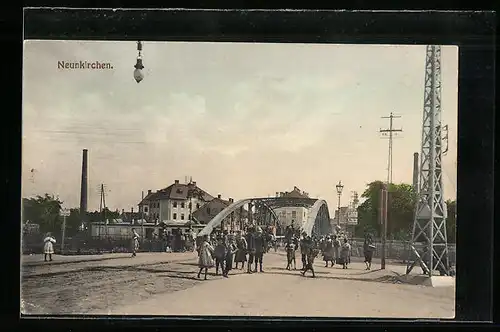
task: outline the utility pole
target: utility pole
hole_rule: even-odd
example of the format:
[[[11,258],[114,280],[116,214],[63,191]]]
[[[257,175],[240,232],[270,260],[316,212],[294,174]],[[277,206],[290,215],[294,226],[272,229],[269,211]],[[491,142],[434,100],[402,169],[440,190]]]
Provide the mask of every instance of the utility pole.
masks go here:
[[[388,214],[388,210],[389,188],[392,183],[393,147],[393,142],[394,134],[403,131],[402,129],[396,129],[393,127],[394,119],[401,118],[401,116],[397,116],[392,113],[387,117],[381,117],[384,119],[389,119],[389,129],[380,129],[380,133],[384,136],[388,136],[389,141],[388,154],[387,183],[383,187],[381,191],[381,208],[382,243],[382,249],[381,268],[385,269],[386,248],[387,232]]]
[[[439,270],[442,275],[449,275],[449,264],[446,225],[447,211],[443,196],[442,173],[442,157],[448,148],[443,149],[443,142],[441,122],[441,51],[440,46],[429,45],[426,49],[424,99],[424,105],[422,129],[422,138],[420,159],[418,196],[407,268],[407,275],[418,264],[429,277],[433,277],[433,270]],[[420,242],[424,242],[424,249],[419,246]],[[447,132],[447,126],[443,129]]]
[[[101,184],[100,188],[99,186],[100,197],[99,214],[101,217],[102,219],[103,203],[103,184]],[[98,237],[100,240],[101,236],[101,223],[99,223],[98,228]]]
[[[387,179],[387,183],[390,184],[392,183],[392,161],[393,143],[394,133],[401,132],[404,130],[400,129],[394,129],[393,126],[393,120],[397,118],[401,118],[401,116],[395,116],[391,111],[390,116],[386,117],[381,117],[384,119],[389,119],[389,128],[387,129],[380,129],[380,134],[381,132],[383,136],[388,136],[389,141],[388,160],[388,167],[387,172],[388,170]]]
[[[100,194],[100,205],[99,209],[100,215],[102,219],[102,224],[106,225],[105,226],[105,234],[107,235],[106,214],[106,208],[107,210],[105,198],[106,194],[105,189],[105,185],[101,184],[99,188]],[[98,237],[101,238],[101,229],[102,225],[99,225],[98,232]]]
[[[387,184],[382,184],[380,192],[380,202],[379,213],[380,223],[382,227],[382,239],[381,262],[381,269],[385,269],[386,261],[386,245],[387,229],[387,225],[388,193]]]

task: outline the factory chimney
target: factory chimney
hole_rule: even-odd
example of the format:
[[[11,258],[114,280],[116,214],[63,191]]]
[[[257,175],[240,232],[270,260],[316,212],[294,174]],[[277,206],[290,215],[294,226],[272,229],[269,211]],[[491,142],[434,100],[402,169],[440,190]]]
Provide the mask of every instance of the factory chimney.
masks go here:
[[[87,211],[88,187],[88,151],[87,149],[83,149],[82,169],[81,178],[81,190],[80,209],[80,213],[83,217]]]
[[[418,193],[419,189],[418,187],[419,183],[419,155],[416,151],[413,156],[413,187],[416,193]]]

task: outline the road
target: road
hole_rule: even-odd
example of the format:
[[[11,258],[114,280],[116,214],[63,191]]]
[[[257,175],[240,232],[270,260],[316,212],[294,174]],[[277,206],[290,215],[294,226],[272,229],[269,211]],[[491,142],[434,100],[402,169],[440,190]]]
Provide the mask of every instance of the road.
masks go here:
[[[229,278],[213,275],[213,270],[207,281],[197,279],[196,255],[192,253],[145,253],[133,258],[125,256],[114,256],[97,260],[79,261],[75,257],[62,264],[55,261],[51,264],[38,263],[35,258],[23,260],[22,299],[22,311],[27,314],[93,314],[116,315],[208,315],[241,316],[304,316],[339,317],[454,318],[454,287],[435,288],[401,283],[398,274],[404,272],[404,266],[388,265],[388,269],[380,271],[375,264],[373,271],[366,271],[362,262],[354,261],[346,271],[337,266],[326,268],[320,260],[315,263],[316,278],[302,277],[298,271],[288,271],[284,269],[284,253],[270,253],[265,256],[265,273],[248,274],[233,269]],[[59,262],[64,259],[55,256]]]

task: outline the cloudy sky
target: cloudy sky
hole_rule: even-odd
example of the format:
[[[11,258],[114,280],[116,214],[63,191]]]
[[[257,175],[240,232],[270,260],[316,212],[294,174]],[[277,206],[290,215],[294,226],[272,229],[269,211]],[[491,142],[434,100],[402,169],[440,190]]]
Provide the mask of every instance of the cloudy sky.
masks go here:
[[[291,190],[295,186],[329,202],[331,212],[336,206],[335,184],[341,179],[345,186],[341,202],[347,205],[351,191],[362,193],[369,181],[386,179],[388,142],[380,136],[379,129],[388,127],[388,120],[380,118],[392,112],[402,117],[394,123],[404,131],[394,140],[393,183],[411,183],[413,152],[420,152],[425,67],[425,46],[195,43],[144,42],[143,53],[145,79],[138,85],[132,77],[137,53],[135,42],[26,41],[24,45],[23,128],[23,196],[47,193],[59,195],[67,207],[78,207],[82,149],[89,149],[89,209],[98,209],[100,200],[98,189],[101,182],[107,186],[107,205],[112,209],[135,209],[143,190],[164,188],[178,178],[182,183],[186,176],[192,176],[199,186],[213,195],[219,194],[236,199],[272,195],[277,191]],[[458,48],[450,46],[442,48],[442,92],[443,124],[449,124],[449,152],[444,158],[445,198],[455,198],[456,179]],[[58,61],[77,62],[81,61],[110,63],[113,69],[58,69]]]

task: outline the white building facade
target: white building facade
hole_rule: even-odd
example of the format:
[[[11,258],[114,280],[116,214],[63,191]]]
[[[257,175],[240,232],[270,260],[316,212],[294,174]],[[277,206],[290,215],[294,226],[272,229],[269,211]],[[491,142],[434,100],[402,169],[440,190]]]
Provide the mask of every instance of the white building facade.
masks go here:
[[[143,212],[146,219],[151,221],[164,222],[186,222],[190,219],[190,215],[202,206],[207,202],[211,201],[214,197],[198,187],[195,182],[184,184],[179,183],[179,180],[175,180],[174,184],[155,192],[148,190],[148,194],[139,204],[139,212]]]
[[[279,223],[281,227],[285,227],[289,226],[293,224],[295,228],[296,227],[300,227],[307,220],[308,214],[308,209],[304,207],[283,207],[274,209],[274,211],[279,219]]]

